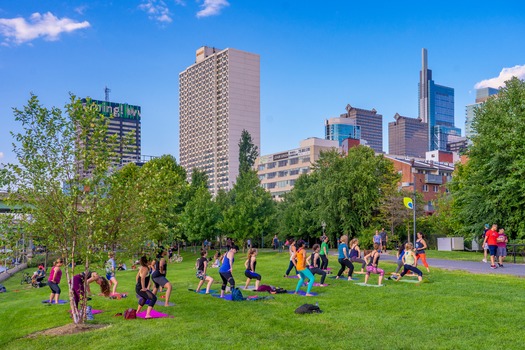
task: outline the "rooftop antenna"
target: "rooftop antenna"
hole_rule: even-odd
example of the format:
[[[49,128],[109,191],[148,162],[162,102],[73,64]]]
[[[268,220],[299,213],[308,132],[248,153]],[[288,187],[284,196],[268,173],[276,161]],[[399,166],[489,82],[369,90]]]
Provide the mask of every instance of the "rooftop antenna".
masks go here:
[[[106,86],[104,90],[105,92],[105,101],[108,102],[109,102],[109,94],[111,91],[111,89],[110,89]]]

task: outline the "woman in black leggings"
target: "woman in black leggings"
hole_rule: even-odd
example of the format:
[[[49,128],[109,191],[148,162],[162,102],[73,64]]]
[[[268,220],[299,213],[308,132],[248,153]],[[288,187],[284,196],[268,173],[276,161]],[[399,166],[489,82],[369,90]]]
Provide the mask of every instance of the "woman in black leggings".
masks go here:
[[[136,293],[141,297],[139,300],[139,304],[137,308],[137,313],[139,312],[147,301],[149,301],[147,308],[145,319],[151,318],[150,313],[158,298],[149,290],[150,276],[148,265],[148,260],[145,255],[140,258],[140,264],[141,266],[138,273],[136,277]]]
[[[354,269],[353,263],[349,260],[348,241],[348,235],[343,235],[340,239],[340,243],[338,248],[339,254],[338,262],[340,263],[341,267],[337,274],[336,279],[340,278],[346,268],[349,268],[348,276],[348,280],[351,280]]]

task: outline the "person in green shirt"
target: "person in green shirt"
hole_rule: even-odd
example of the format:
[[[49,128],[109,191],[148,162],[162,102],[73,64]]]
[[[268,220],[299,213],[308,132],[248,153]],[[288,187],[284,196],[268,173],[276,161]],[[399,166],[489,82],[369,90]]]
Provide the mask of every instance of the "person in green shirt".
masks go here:
[[[322,240],[321,248],[319,254],[321,258],[321,269],[323,270],[327,270],[328,268],[328,250],[329,252],[328,242],[329,240],[327,236],[325,236],[323,242]]]

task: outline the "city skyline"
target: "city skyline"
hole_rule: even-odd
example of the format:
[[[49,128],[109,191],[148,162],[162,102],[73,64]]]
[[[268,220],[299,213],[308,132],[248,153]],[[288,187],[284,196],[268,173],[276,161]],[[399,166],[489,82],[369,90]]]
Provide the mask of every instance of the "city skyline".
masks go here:
[[[70,91],[81,97],[103,100],[105,85],[112,89],[110,100],[141,105],[144,116],[142,120],[142,153],[148,155],[173,154],[179,160],[178,74],[193,61],[195,48],[206,45],[223,49],[231,48],[260,54],[261,61],[261,154],[269,154],[296,147],[299,142],[309,137],[324,137],[324,120],[339,116],[342,107],[348,104],[369,110],[374,109],[383,116],[383,150],[388,152],[388,123],[394,121],[395,113],[412,118],[418,117],[418,85],[421,48],[428,48],[431,67],[439,83],[455,89],[455,125],[464,131],[465,109],[475,98],[475,88],[500,86],[503,78],[493,83],[486,81],[500,76],[525,78],[525,49],[519,43],[525,30],[525,5],[520,2],[505,5],[446,2],[430,11],[408,4],[396,5],[385,2],[380,6],[346,3],[326,3],[322,1],[305,1],[296,6],[275,1],[260,3],[229,0],[188,2],[178,1],[134,1],[113,3],[73,1],[65,4],[57,1],[42,3],[22,0],[0,3],[0,119],[0,162],[14,162],[9,131],[18,131],[11,108],[21,108],[27,101],[31,92],[37,95],[45,106],[63,107]]]

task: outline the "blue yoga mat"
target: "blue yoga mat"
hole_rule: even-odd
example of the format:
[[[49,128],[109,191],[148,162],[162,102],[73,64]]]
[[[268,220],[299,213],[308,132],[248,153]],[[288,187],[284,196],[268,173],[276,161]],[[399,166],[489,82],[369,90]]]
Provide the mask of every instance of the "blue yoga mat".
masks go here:
[[[306,296],[306,292],[301,290],[300,289],[297,293],[297,295],[304,296]],[[317,296],[319,294],[317,293],[313,292],[309,293],[313,295],[313,296]],[[286,293],[291,294],[295,294],[295,291],[289,291]]]
[[[201,289],[198,293],[199,294],[206,294],[206,289],[204,288],[205,289]],[[210,294],[218,293],[217,292],[217,290],[214,290],[210,289]],[[192,292],[197,293],[196,291],[195,289],[188,289],[188,291]]]
[[[52,303],[49,303],[49,300],[43,300],[42,303],[47,304],[55,304],[54,300]],[[65,300],[60,300],[59,299],[58,304],[65,304],[68,302]]]
[[[362,283],[355,283],[355,285],[369,287],[383,287],[386,285],[382,284],[380,285],[374,284],[370,284],[366,283],[368,284]]]

